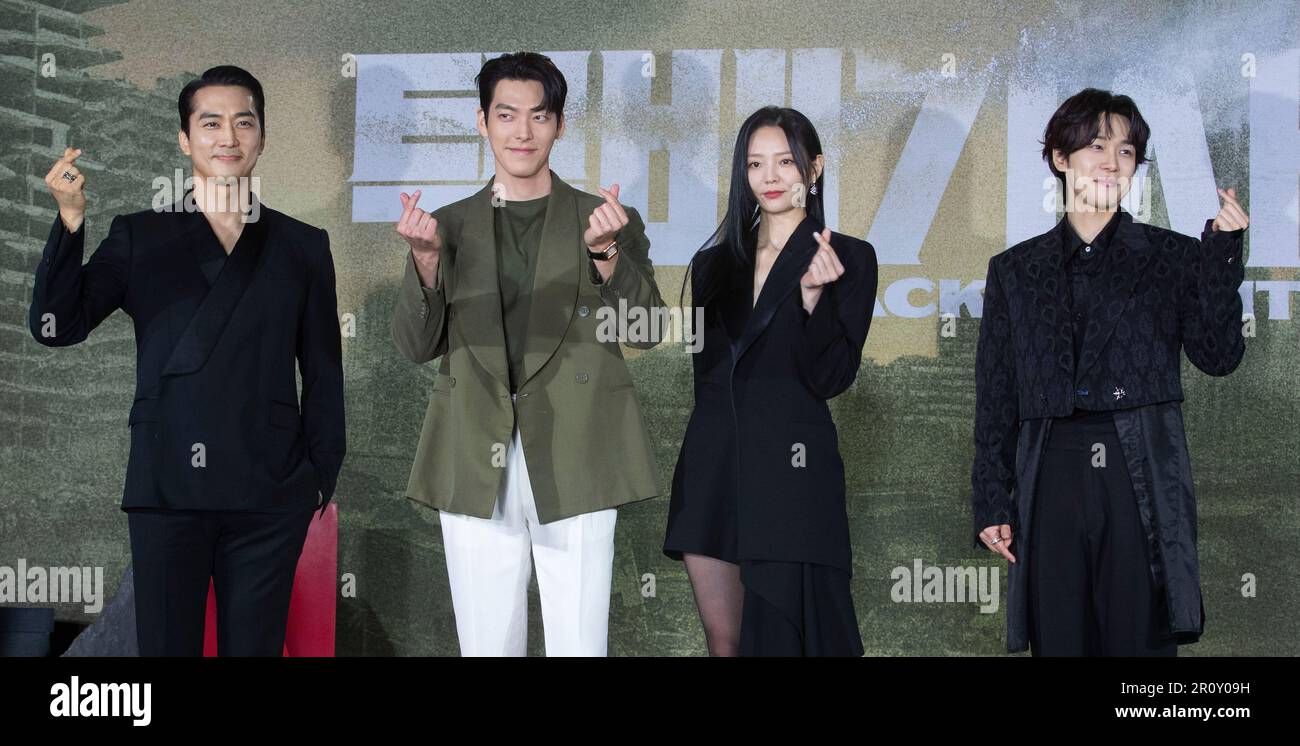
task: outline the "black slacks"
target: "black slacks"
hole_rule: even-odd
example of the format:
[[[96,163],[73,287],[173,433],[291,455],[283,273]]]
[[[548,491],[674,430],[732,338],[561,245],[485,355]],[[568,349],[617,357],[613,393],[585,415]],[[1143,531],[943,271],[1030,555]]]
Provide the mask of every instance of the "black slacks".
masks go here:
[[[151,509],[132,509],[128,513],[134,577],[137,630],[140,656],[202,656],[209,580],[214,584],[217,612],[217,644],[219,656],[281,656],[296,566],[315,507],[284,513],[234,511],[228,512]]]
[[[1168,629],[1166,606],[1150,575],[1146,541],[1128,468],[1109,413],[1090,413],[1054,420],[1037,485],[1030,541],[1030,633],[1032,654],[1047,656],[1175,656],[1178,649]]]

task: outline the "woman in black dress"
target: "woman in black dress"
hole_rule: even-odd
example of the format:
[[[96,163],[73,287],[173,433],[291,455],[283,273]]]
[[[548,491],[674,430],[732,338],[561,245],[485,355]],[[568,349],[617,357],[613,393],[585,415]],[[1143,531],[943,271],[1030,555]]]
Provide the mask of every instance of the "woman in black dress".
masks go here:
[[[877,262],[869,243],[825,229],[822,209],[824,157],[818,136],[807,118],[790,108],[766,107],[749,116],[737,135],[726,218],[688,266],[695,306],[704,308],[703,345],[693,356],[695,404],[675,468],[664,553],[685,561],[712,655],[863,655],[849,584],[852,570],[843,470],[835,428],[826,402],[853,384],[871,320],[877,283]]]

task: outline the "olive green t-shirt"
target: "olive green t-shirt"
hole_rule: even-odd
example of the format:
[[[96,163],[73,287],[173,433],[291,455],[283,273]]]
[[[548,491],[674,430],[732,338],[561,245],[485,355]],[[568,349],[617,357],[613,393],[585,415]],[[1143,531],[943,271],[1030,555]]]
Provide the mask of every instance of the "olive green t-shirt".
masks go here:
[[[494,210],[499,285],[511,390],[516,393],[524,378],[524,347],[531,308],[531,294],[540,250],[542,230],[550,194],[533,200],[506,201]]]

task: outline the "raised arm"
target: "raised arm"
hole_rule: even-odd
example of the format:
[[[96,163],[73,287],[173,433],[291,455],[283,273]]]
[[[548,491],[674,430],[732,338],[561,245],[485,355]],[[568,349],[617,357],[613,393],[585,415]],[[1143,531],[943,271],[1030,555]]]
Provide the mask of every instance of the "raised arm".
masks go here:
[[[818,241],[823,242],[801,281],[801,292],[804,297],[805,325],[799,360],[804,380],[817,396],[827,400],[846,390],[854,381],[860,366],[863,347],[871,324],[878,281],[878,266],[874,248],[867,242],[854,242],[834,250],[827,240],[830,235],[828,230],[818,235]],[[812,288],[807,285],[832,277],[836,277]],[[814,301],[810,290],[821,289]],[[813,309],[807,312],[810,301]]]
[[[618,310],[620,298],[625,301],[628,309],[639,309],[646,314],[657,314],[665,305],[656,282],[653,265],[649,257],[650,242],[645,233],[645,226],[635,208],[624,207],[617,202],[619,186],[615,184],[608,190],[599,190],[607,201],[595,210],[589,218],[589,226],[583,235],[588,248],[594,251],[602,251],[612,241],[617,241],[618,253],[611,261],[590,261],[592,279],[606,304]],[[654,348],[662,339],[652,334],[648,339],[619,340],[628,346],[640,349]],[[646,328],[664,328],[650,325]]]
[[[74,164],[81,151],[69,147],[44,178],[59,207],[59,214],[55,219],[36,271],[32,301],[29,311],[29,327],[34,340],[45,346],[65,346],[80,343],[108,316],[124,304],[131,261],[131,239],[128,222],[122,216],[114,217],[109,233],[86,264],[82,264],[84,250],[85,178]]]
[[[1197,368],[1210,375],[1220,376],[1229,374],[1238,366],[1244,355],[1245,345],[1242,329],[1242,304],[1239,289],[1244,278],[1243,239],[1249,218],[1236,200],[1235,189],[1218,191],[1224,201],[1220,213],[1206,224],[1199,245],[1192,247],[1189,253],[1179,312],[1182,343],[1188,357]]]
[[[441,279],[440,259],[444,241],[436,217],[416,207],[421,192],[417,191],[412,195],[401,194],[403,213],[395,228],[410,247],[391,327],[395,342],[401,354],[413,363],[424,363],[444,354],[447,349],[447,306],[444,286]]]

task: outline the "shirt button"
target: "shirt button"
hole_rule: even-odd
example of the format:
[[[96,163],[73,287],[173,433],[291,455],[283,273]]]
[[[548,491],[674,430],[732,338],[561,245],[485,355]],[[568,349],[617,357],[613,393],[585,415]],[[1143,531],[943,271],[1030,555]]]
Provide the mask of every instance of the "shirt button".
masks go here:
[[[1083,248],[1083,252],[1090,254],[1092,251],[1092,247],[1093,246],[1089,245]]]
[[[583,305],[578,308],[578,312],[579,316],[584,318],[588,316],[590,312],[588,306]]]
[[[454,388],[456,384],[456,379],[454,376],[450,378],[450,386]]]
[[[1076,393],[1080,396],[1087,397],[1089,394],[1089,389],[1085,386],[1077,389]]]
[[[589,379],[588,373],[584,371],[576,373],[575,378],[576,382],[580,384],[585,384]]]

